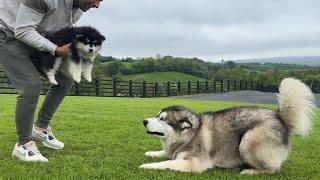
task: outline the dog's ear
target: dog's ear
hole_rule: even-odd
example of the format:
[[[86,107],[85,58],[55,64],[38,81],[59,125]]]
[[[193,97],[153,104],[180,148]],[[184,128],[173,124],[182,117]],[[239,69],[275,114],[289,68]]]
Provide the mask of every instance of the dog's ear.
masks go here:
[[[164,110],[160,110],[155,117],[159,117],[160,115],[163,111]]]
[[[184,119],[180,121],[180,126],[182,130],[192,128],[192,124],[189,120],[188,118],[184,118]]]

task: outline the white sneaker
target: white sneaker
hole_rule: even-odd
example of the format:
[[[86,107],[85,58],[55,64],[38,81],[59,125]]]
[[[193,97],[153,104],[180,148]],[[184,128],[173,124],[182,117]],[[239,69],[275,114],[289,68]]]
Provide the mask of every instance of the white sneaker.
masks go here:
[[[61,142],[55,138],[50,127],[47,128],[47,130],[37,130],[34,125],[33,127],[32,136],[32,138],[38,142],[42,142],[43,145],[49,148],[56,149],[60,149],[64,148],[64,143]]]
[[[33,162],[35,161],[48,162],[48,159],[43,156],[42,155],[38,149],[34,141],[30,141],[30,142],[23,144],[25,145],[18,146],[18,142],[15,146],[12,153],[12,157],[14,157],[22,161],[26,161]]]

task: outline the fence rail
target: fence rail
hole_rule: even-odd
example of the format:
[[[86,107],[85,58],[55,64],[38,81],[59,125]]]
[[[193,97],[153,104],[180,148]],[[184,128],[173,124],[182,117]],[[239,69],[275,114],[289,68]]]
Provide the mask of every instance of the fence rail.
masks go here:
[[[235,91],[248,90],[267,92],[278,92],[278,85],[263,84],[259,83],[240,80],[241,81],[231,80],[222,80],[202,81],[190,82],[192,81],[182,82],[178,81],[178,82],[152,83],[144,81],[140,82],[129,80],[131,81],[119,81],[112,79],[100,79],[96,78],[91,82],[87,82],[84,80],[79,84],[75,83],[69,93],[72,96],[97,96],[112,97],[116,96],[133,97],[162,97],[171,96],[188,95],[210,93],[218,93]],[[11,84],[4,72],[0,70],[0,94],[15,94],[17,93]],[[41,94],[45,94],[50,86],[46,79],[42,79],[42,89]],[[320,84],[316,84],[310,83],[312,91],[318,94],[320,91]]]

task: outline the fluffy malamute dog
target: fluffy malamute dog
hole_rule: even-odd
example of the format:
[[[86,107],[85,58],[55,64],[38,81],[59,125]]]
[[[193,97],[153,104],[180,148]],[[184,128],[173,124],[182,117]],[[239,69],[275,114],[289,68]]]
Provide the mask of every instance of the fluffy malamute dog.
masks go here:
[[[61,46],[66,44],[71,43],[71,55],[66,59],[61,58],[63,57],[53,56],[46,52],[36,51],[31,53],[30,57],[32,61],[40,72],[48,77],[50,83],[56,85],[58,84],[55,78],[55,75],[59,70],[66,75],[72,77],[78,84],[81,80],[81,73],[83,73],[85,79],[90,82],[92,81],[91,74],[92,69],[94,60],[96,56],[101,49],[101,46],[104,40],[105,42],[105,37],[98,32],[95,28],[83,26],[85,27],[65,28],[51,34],[47,33],[44,36],[56,45]]]
[[[143,123],[149,134],[159,137],[162,145],[163,150],[146,152],[145,155],[152,157],[165,157],[173,159],[156,163],[144,164],[139,168],[152,169],[168,169],[186,172],[201,172],[214,167],[230,168],[238,166],[244,163],[248,163],[253,168],[243,170],[240,174],[248,174],[273,173],[280,169],[281,165],[287,158],[290,148],[290,136],[294,133],[305,135],[309,132],[312,126],[312,119],[314,116],[313,108],[315,108],[314,100],[314,95],[307,86],[300,81],[292,78],[287,78],[282,81],[279,90],[278,98],[279,106],[277,110],[274,110],[261,107],[236,107],[214,112],[208,112],[200,114],[196,114],[181,106],[173,106],[162,109],[156,117],[146,119]]]

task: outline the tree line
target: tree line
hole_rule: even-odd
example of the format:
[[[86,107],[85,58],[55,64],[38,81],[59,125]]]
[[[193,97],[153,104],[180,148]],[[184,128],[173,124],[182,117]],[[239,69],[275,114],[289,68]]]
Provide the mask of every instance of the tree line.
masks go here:
[[[135,59],[131,58],[126,58],[118,59],[110,56],[106,57],[100,56],[96,58],[93,72],[95,76],[112,77],[116,77],[124,75],[138,74],[140,73],[163,72],[174,71],[192,75],[210,80],[214,79],[219,80],[223,79],[252,81],[261,83],[278,84],[283,78],[290,77],[294,77],[302,80],[308,82],[320,83],[320,67],[292,64],[270,63],[261,64],[261,63],[238,63],[231,61],[221,61],[220,63],[206,62],[197,58],[187,58],[167,56],[163,56],[157,55],[156,57],[140,58]]]

